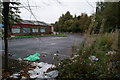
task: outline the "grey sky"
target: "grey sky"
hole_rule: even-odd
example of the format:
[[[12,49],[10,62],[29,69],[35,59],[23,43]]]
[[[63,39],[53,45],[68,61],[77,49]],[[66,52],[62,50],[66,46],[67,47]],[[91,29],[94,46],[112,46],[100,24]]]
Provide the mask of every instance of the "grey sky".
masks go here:
[[[86,14],[90,15],[95,12],[96,3],[94,2],[97,0],[63,0],[59,0],[59,2],[56,2],[56,0],[29,0],[29,3],[31,7],[32,5],[31,9],[37,19],[37,20],[42,21],[49,23],[55,23],[53,22],[58,21],[59,17],[63,14],[64,14],[68,11],[71,11],[69,12],[73,15],[77,14],[75,15],[78,15],[76,16],[81,15],[81,13],[88,13]],[[20,15],[23,19],[32,20],[36,20],[31,14],[30,12],[23,8],[19,9],[21,10],[21,14]],[[21,2],[24,6],[28,6],[28,5],[27,0],[20,0]],[[88,3],[87,1],[88,1],[90,2]],[[26,8],[30,9],[28,7]]]

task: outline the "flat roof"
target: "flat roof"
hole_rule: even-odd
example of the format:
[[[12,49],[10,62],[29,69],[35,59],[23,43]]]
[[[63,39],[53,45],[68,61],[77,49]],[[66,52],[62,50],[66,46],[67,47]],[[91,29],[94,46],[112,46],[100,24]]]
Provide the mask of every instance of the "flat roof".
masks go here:
[[[53,26],[49,24],[41,21],[29,20],[24,20],[17,23],[27,24],[31,24],[38,25],[42,25]]]

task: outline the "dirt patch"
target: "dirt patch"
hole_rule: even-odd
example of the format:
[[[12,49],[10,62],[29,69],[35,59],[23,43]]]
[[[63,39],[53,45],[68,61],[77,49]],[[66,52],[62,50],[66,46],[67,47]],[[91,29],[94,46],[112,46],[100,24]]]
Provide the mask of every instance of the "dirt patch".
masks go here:
[[[27,63],[23,62],[25,61],[20,61],[9,58],[8,59],[8,63],[9,69],[8,67],[9,71],[7,72],[5,72],[5,58],[3,54],[2,59],[2,78],[6,78],[8,76],[12,75],[14,73],[18,72],[22,70],[26,67]]]

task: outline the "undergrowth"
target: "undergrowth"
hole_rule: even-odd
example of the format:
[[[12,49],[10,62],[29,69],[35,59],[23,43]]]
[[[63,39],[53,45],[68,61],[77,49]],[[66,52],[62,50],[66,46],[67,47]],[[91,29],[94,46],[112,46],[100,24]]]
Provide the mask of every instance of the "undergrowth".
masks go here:
[[[85,35],[85,39],[82,43],[79,48],[79,51],[75,52],[76,53],[72,55],[70,59],[65,59],[61,61],[60,62],[57,66],[57,67],[55,68],[59,70],[59,74],[58,79],[61,78],[74,78],[78,79],[78,78],[82,80],[87,79],[120,79],[120,56],[118,46],[118,38],[119,32],[117,29],[115,32],[107,33],[103,33],[101,32],[92,37],[88,37],[90,36],[89,34]],[[92,56],[93,56],[97,58],[96,60],[93,60],[89,58]],[[75,47],[76,46],[72,47],[75,48]],[[93,33],[92,35],[94,35]]]

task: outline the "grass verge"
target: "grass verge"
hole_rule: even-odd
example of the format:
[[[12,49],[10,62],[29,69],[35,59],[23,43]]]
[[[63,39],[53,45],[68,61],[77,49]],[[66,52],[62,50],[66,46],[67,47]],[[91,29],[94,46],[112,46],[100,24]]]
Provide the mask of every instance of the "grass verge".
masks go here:
[[[9,37],[12,38],[24,38],[37,37],[45,37],[49,36],[60,37],[66,37],[68,35],[66,34],[44,34],[40,35],[33,35],[25,36],[21,36]]]

